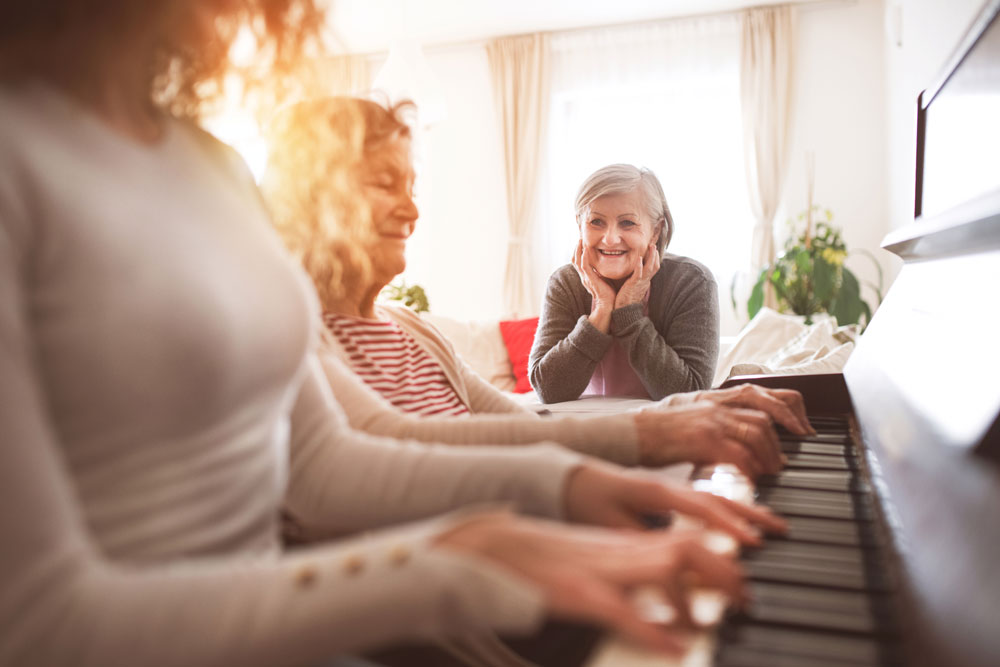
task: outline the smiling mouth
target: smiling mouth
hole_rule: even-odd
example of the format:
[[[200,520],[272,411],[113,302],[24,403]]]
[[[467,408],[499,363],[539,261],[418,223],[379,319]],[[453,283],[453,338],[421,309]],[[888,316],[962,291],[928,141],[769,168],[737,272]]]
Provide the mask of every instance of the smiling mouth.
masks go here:
[[[602,250],[598,249],[598,251],[601,255],[611,257],[617,257],[625,255],[628,252],[624,250]]]

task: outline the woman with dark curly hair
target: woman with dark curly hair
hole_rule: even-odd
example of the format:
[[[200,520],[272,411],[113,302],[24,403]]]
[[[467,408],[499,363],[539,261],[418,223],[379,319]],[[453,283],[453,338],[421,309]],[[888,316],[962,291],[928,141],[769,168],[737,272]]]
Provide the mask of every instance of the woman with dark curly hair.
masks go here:
[[[349,428],[315,360],[318,308],[306,278],[281,248],[242,161],[194,124],[220,89],[230,43],[242,25],[256,34],[261,62],[251,75],[284,73],[319,24],[320,14],[308,0],[181,0],[98,2],[0,3],[0,448],[0,665],[246,665],[306,664],[404,641],[470,639],[491,631],[530,632],[545,614],[604,625],[664,650],[677,646],[670,632],[643,619],[626,598],[637,584],[661,585],[686,619],[684,583],[693,579],[739,597],[742,579],[732,561],[704,550],[698,533],[622,533],[482,510],[396,527],[477,502],[502,501],[539,516],[609,526],[633,525],[640,513],[689,510],[662,484],[554,447],[464,448],[422,446],[364,435]],[[706,518],[753,543],[748,519],[774,524],[765,514],[719,502]],[[286,554],[278,538],[282,511],[301,539],[326,540],[377,528],[365,535]]]

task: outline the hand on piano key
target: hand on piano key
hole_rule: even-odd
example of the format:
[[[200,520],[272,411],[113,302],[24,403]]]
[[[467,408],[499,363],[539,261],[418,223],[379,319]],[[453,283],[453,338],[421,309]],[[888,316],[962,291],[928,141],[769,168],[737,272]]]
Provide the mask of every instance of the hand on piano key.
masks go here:
[[[782,664],[899,665],[898,629],[890,601],[895,581],[882,556],[882,537],[872,509],[871,487],[858,473],[860,464],[846,419],[839,417],[811,418],[819,432],[802,437],[783,431],[781,447],[788,456],[788,466],[778,475],[758,480],[757,488],[720,467],[699,471],[693,486],[749,502],[756,496],[788,515],[789,534],[767,542],[759,548],[744,549],[741,559],[752,599],[739,613],[728,618],[717,633],[701,632],[678,659],[667,659],[615,637],[602,644],[587,663],[589,667],[622,667],[719,665],[726,667]]]
[[[705,621],[714,622],[729,600],[744,601],[743,577],[731,554],[720,555],[706,547],[706,530],[679,530],[634,532],[572,526],[499,513],[477,517],[438,537],[437,546],[479,556],[530,581],[543,594],[548,612],[557,618],[602,626],[661,655],[678,653],[686,648],[685,634]],[[664,602],[645,605],[632,599],[633,592],[643,587],[657,591]],[[692,589],[714,592],[714,611],[711,597],[702,596],[703,603],[690,607]]]
[[[709,628],[718,624],[724,617],[730,601],[714,591],[695,590],[690,593],[688,601],[697,626],[704,628],[678,635],[682,648],[673,655],[654,652],[625,636],[611,636],[599,645],[587,662],[587,667],[705,667],[711,664],[715,649],[714,634]],[[748,506],[754,503],[754,487],[751,480],[730,464],[700,468],[697,480],[690,484],[700,492],[710,493]],[[647,587],[635,591],[632,601],[642,615],[650,620],[670,619],[674,613],[672,603],[655,587]],[[704,531],[702,539],[704,545],[710,552],[734,558],[739,550],[739,543],[730,535],[717,531]],[[699,525],[699,520],[681,514],[672,524],[674,529],[687,530]]]
[[[668,397],[656,404],[656,409],[689,405],[700,402],[706,402],[721,406],[756,410],[765,413],[776,423],[797,435],[816,434],[808,418],[803,398],[799,392],[791,389],[774,389],[748,383],[744,383],[733,387],[675,394]]]
[[[685,461],[701,465],[728,463],[735,465],[749,477],[777,473],[784,462],[777,435],[770,415],[760,410],[730,407],[709,401],[698,401],[685,405],[640,411],[635,415],[641,464],[652,467],[663,466]]]
[[[700,521],[707,527],[726,532],[742,543],[750,545],[760,544],[760,531],[779,533],[786,531],[786,522],[767,508],[749,503],[735,501],[717,494],[693,489],[688,486],[666,482],[655,471],[625,470],[599,462],[588,462],[571,471],[565,487],[565,514],[568,521],[608,527],[640,529],[646,527],[650,516],[669,517],[678,512]]]

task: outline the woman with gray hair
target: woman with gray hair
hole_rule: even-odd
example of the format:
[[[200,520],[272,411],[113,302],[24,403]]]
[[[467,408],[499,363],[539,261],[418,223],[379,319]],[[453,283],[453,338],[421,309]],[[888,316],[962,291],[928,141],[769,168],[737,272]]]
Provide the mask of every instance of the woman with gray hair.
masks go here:
[[[664,252],[673,234],[673,222],[661,185],[652,171],[625,164],[613,164],[596,171],[582,184],[574,205],[581,235],[571,263],[560,268],[550,277],[529,363],[531,385],[545,403],[578,399],[581,395],[632,396],[659,400],[671,394],[709,388],[718,352],[719,314],[716,283],[709,269],[694,260]]]

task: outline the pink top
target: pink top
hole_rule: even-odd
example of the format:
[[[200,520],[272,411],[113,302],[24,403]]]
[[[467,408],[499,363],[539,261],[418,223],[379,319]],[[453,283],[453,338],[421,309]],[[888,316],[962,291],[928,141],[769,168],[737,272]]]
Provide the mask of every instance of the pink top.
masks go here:
[[[327,326],[346,351],[348,364],[357,375],[398,409],[426,416],[435,415],[462,415],[470,412],[449,382],[442,367],[412,336],[393,321],[365,319],[330,313],[326,313],[323,318]]]
[[[615,339],[597,365],[588,385],[584,391],[582,396],[608,396],[621,397],[652,398],[630,363],[627,353],[620,341]],[[648,305],[649,294],[648,291],[643,301],[643,315],[648,315],[649,309]]]

